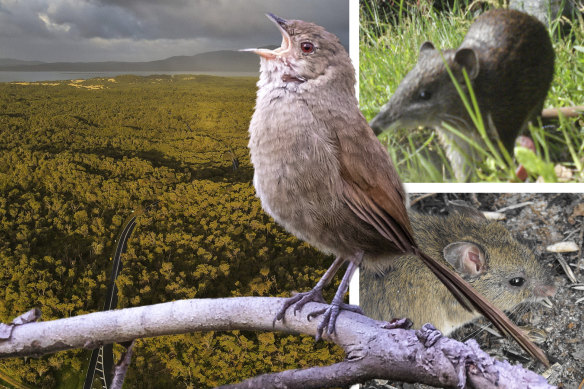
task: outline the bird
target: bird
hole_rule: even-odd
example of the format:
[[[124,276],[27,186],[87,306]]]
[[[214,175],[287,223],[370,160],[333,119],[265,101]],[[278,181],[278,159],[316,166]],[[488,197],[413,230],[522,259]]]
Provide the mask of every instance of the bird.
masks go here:
[[[309,318],[323,315],[317,327],[316,340],[320,339],[324,332],[333,335],[337,318],[341,310],[361,312],[359,308],[343,302],[352,275],[359,266],[375,269],[391,267],[391,259],[411,252],[418,256],[468,311],[475,309],[489,319],[502,332],[513,337],[530,355],[549,366],[546,355],[524,336],[505,314],[484,298],[451,269],[420,251],[415,241],[406,209],[404,188],[391,159],[360,111],[355,93],[355,72],[349,56],[337,37],[316,24],[299,20],[286,20],[268,12],[267,17],[277,26],[282,36],[282,44],[276,49],[261,48],[243,49],[260,55],[260,72],[255,109],[250,121],[248,146],[254,171],[253,184],[265,212],[289,232],[325,253],[335,255],[334,261],[312,290],[287,298],[273,321],[283,320],[288,309],[294,306],[294,314],[310,301],[325,303],[322,292],[345,262],[347,268],[331,303],[324,308],[311,312]]]

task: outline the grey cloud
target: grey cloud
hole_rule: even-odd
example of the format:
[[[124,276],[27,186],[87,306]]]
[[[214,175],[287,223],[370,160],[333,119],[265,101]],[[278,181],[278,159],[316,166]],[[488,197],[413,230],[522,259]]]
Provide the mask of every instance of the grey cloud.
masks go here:
[[[82,38],[93,38],[116,39],[122,38],[139,39],[143,39],[147,38],[142,23],[130,11],[116,7],[110,7],[85,3],[81,6],[77,7],[72,7],[64,3],[57,7],[53,7],[48,14],[54,22],[63,25],[71,26],[71,33]]]
[[[90,18],[84,18],[80,12],[68,19],[66,7],[58,13],[64,16],[59,21],[66,22],[80,21],[78,27],[85,37],[131,37],[139,39],[183,39],[191,37],[223,38],[240,36],[265,35],[274,27],[265,22],[264,12],[281,13],[282,17],[308,20],[337,29],[346,28],[346,18],[348,14],[348,1],[338,0],[317,1],[313,0],[280,1],[266,0],[250,0],[244,1],[222,0],[188,1],[180,0],[160,2],[149,0],[145,1],[133,0],[118,1],[102,0],[98,2],[85,3],[92,8],[84,10],[90,14]],[[97,21],[102,23],[103,28],[94,28]],[[338,17],[344,11],[345,17]]]
[[[112,59],[139,60],[164,58],[173,55],[191,55],[202,51],[253,47],[280,43],[278,31],[263,15],[268,11],[288,19],[299,19],[311,21],[323,26],[337,35],[348,48],[348,0],[279,0],[163,0],[28,0],[24,2],[0,0],[0,57],[14,57],[20,52],[19,59],[58,60],[108,60]],[[35,57],[43,47],[44,58]],[[178,52],[188,48],[192,49],[186,52]],[[73,54],[70,48],[77,48]]]

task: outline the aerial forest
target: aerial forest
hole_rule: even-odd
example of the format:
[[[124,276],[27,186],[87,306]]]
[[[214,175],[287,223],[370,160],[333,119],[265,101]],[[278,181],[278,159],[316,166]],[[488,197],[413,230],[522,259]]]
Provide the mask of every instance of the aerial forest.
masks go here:
[[[102,310],[118,236],[127,219],[137,214],[137,225],[122,256],[123,269],[118,278],[119,298],[118,309],[181,299],[244,296],[288,296],[291,292],[308,290],[316,283],[332,260],[288,234],[263,212],[252,185],[253,172],[247,151],[248,127],[255,100],[257,78],[174,75],[124,76],[86,80],[25,83],[0,83],[0,320],[6,323],[33,307],[39,307],[44,321]],[[313,337],[233,331],[199,333],[138,340],[126,383],[127,387],[153,388],[163,387],[194,388],[216,386],[262,373],[300,367],[329,364],[343,359],[343,350],[325,342],[315,343]],[[33,387],[81,387],[91,350],[71,350],[39,358],[0,359],[0,373]]]

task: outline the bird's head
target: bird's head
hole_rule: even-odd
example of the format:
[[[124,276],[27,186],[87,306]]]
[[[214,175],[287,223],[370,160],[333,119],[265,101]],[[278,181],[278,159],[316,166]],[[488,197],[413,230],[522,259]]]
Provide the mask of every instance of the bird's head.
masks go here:
[[[299,20],[286,20],[272,14],[267,14],[268,18],[274,22],[282,34],[282,41],[281,46],[273,50],[264,48],[256,49],[245,49],[261,56],[261,71],[263,76],[267,76],[271,79],[278,78],[285,83],[302,84],[313,80],[317,80],[325,74],[332,74],[327,79],[336,79],[340,77],[349,78],[354,85],[354,70],[348,55],[346,51],[334,34],[328,32],[322,27],[315,24]]]

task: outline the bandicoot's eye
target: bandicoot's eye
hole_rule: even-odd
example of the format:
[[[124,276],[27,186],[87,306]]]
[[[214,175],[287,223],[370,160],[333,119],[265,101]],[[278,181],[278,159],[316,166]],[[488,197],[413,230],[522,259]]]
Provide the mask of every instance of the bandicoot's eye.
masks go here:
[[[300,45],[301,49],[303,53],[312,53],[314,50],[314,45],[310,42],[302,42]]]
[[[426,90],[421,90],[419,93],[419,98],[422,100],[428,100],[430,99],[432,95],[430,91]]]

